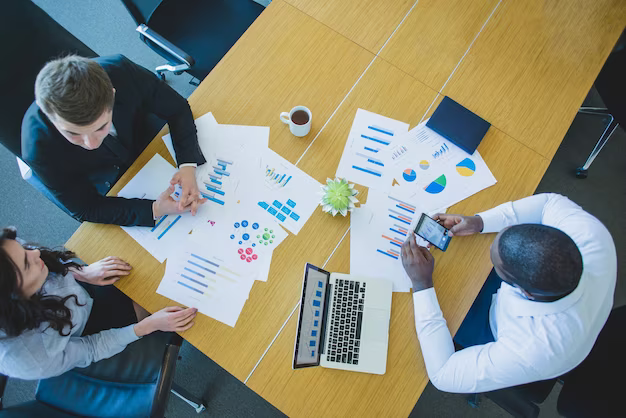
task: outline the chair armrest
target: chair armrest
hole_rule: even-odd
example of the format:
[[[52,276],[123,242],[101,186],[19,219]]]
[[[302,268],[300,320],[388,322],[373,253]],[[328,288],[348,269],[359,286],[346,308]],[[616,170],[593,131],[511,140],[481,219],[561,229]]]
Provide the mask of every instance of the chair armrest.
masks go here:
[[[3,400],[4,394],[8,379],[8,376],[1,374],[0,375],[0,410],[4,409],[3,408]]]
[[[176,362],[178,358],[178,354],[183,340],[178,334],[174,334],[170,340],[164,355],[161,369],[157,381],[153,405],[150,417],[162,417],[164,416],[171,389],[176,367]]]
[[[151,29],[146,24],[141,24],[135,29],[141,35],[163,50],[174,57],[181,62],[191,67],[195,64],[195,60],[188,54]]]

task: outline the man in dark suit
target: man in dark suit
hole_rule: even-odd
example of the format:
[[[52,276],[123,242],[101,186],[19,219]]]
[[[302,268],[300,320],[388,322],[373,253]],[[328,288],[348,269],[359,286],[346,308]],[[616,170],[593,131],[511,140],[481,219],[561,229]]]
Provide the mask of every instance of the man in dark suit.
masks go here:
[[[195,214],[198,205],[206,200],[200,199],[195,177],[196,166],[206,162],[199,147],[193,117],[187,101],[149,71],[135,64],[122,55],[92,59],[75,56],[64,57],[50,62],[40,71],[35,84],[35,101],[26,112],[22,124],[22,151],[24,159],[54,196],[80,221],[126,225],[152,226],[161,215],[190,211]],[[154,114],[169,124],[179,170],[170,183],[182,186],[182,197],[178,203],[170,197],[172,185],[155,201],[144,199],[129,199],[105,196],[111,187],[130,166],[152,139],[141,132],[147,114]]]

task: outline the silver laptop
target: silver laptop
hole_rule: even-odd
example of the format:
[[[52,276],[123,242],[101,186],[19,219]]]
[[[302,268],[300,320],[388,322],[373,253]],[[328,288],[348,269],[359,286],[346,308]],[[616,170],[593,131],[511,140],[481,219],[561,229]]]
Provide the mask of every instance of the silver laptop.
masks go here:
[[[330,273],[307,262],[305,268],[293,363],[293,369],[315,366],[376,374],[385,374],[386,366],[392,295],[392,282],[384,280],[364,279],[344,274]]]

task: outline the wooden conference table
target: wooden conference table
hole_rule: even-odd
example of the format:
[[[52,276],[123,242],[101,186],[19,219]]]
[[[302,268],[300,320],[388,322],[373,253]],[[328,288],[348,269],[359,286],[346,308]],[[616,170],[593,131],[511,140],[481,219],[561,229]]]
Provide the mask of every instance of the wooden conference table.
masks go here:
[[[478,150],[498,180],[497,184],[451,207],[449,213],[472,214],[533,193],[626,22],[626,5],[620,0],[540,1],[386,0],[274,0],[189,98],[195,118],[212,111],[219,123],[271,126],[270,147],[322,183],[334,175],[357,107],[416,125],[436,108],[443,95],[448,95],[493,124]],[[292,371],[291,365],[303,266],[306,261],[336,272],[349,272],[349,217],[332,217],[318,209],[297,236],[291,235],[274,253],[268,283],[256,283],[234,329],[200,314],[194,327],[182,337],[289,416],[408,416],[428,381],[414,327],[411,294],[394,292],[386,375],[379,376],[314,368]],[[173,303],[155,292],[165,268],[117,226],[84,223],[66,245],[89,263],[109,255],[121,256],[135,267],[131,275],[118,283],[119,288],[151,313]],[[445,254],[436,251],[435,288],[451,332],[455,333],[491,268],[488,248],[494,236],[481,235],[454,240]],[[294,138],[279,120],[279,113],[302,103],[313,111],[312,132],[305,138]],[[161,140],[162,131],[110,192],[115,195],[157,151],[173,163]],[[365,202],[366,190],[361,187],[360,201]]]

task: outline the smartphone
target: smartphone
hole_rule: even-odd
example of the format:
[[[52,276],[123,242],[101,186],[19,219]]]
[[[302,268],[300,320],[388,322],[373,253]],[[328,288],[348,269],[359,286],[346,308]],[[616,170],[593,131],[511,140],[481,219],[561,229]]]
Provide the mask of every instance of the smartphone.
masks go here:
[[[451,237],[448,234],[449,230],[430,217],[423,213],[414,231],[419,236],[429,242],[436,247],[443,251],[446,251]]]

